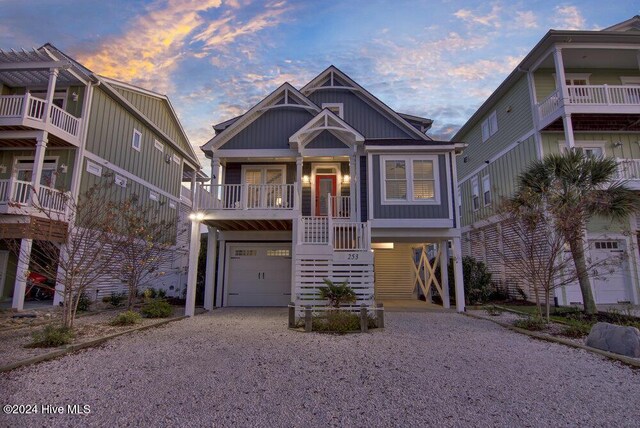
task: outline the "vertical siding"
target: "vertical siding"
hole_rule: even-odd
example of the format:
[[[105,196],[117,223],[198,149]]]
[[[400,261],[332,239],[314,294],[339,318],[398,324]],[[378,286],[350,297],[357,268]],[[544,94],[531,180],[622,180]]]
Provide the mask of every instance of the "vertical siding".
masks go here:
[[[169,144],[131,115],[104,92],[97,87],[94,93],[89,124],[87,142],[87,149],[91,152],[124,169],[150,183],[174,195],[179,196],[182,173],[182,162],[179,166],[172,160],[165,162],[165,155],[172,156],[177,153]],[[134,128],[142,133],[142,145],[140,153],[131,147]],[[162,153],[154,147],[154,138],[165,145]],[[178,154],[181,160],[183,155]]]
[[[248,126],[241,131],[221,147],[221,157],[225,149],[289,149],[289,137],[297,131],[309,121],[313,116],[308,111],[298,108],[283,108],[285,107],[266,111],[262,114]]]
[[[68,168],[66,173],[58,172],[56,176],[55,184],[55,188],[59,190],[66,191],[70,190],[71,184],[71,179],[73,175],[73,166],[75,161],[76,149],[69,149],[47,148],[45,151],[45,159],[50,158],[57,158],[57,164],[59,168],[62,165],[67,165]],[[8,166],[6,173],[0,173],[0,179],[7,179],[11,178],[12,168],[17,157],[33,158],[35,155],[35,150],[4,150],[0,151],[0,164]]]
[[[438,155],[440,194],[440,204],[436,205],[415,205],[411,204],[399,205],[381,205],[381,189],[380,156],[375,154],[372,158],[374,213],[374,218],[381,219],[390,219],[394,218],[403,219],[440,219],[449,217],[449,200],[447,188],[449,184],[446,177],[447,165],[446,159],[444,155]]]
[[[489,217],[495,213],[495,209],[502,198],[512,195],[516,189],[518,175],[526,169],[537,157],[535,140],[533,136],[519,144],[500,158],[485,167],[481,172],[477,174],[480,197],[480,209],[476,211],[473,210],[472,203],[472,182],[471,178],[460,185],[462,201],[462,226],[468,225]],[[492,198],[492,202],[489,206],[484,206],[482,198],[483,191],[482,186],[482,176],[489,175],[491,184]]]
[[[317,137],[306,145],[306,148],[313,149],[321,149],[342,148],[346,148],[347,146],[335,136],[328,131],[324,130]]]
[[[577,144],[587,141],[604,142],[605,144],[604,150],[606,156],[618,158],[635,159],[640,159],[640,144],[636,143],[640,140],[640,132],[630,133],[602,132],[593,133],[587,132],[574,132],[574,138]],[[546,132],[542,134],[542,144],[544,154],[555,153],[559,153],[559,146],[560,142],[565,140],[564,132]],[[619,148],[613,145],[619,142],[623,144]]]
[[[462,156],[458,157],[457,169],[459,178],[465,177],[491,157],[503,150],[522,136],[533,129],[532,111],[531,101],[529,95],[527,76],[523,76],[493,107],[485,117],[480,118],[468,132],[462,136],[461,140],[469,144]],[[486,141],[482,142],[481,124],[493,111],[497,111],[498,131]],[[462,160],[465,158],[469,159],[466,163]]]
[[[343,103],[344,120],[350,125],[367,138],[414,138],[402,126],[396,123],[387,116],[376,109],[352,92],[348,90],[321,90],[313,92],[309,97],[316,105],[320,106],[324,103]]]

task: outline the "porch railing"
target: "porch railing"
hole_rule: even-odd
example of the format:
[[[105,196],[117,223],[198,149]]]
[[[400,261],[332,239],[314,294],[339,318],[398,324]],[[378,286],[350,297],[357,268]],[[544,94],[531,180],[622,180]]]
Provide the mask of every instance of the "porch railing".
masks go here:
[[[32,187],[29,181],[5,179],[0,181],[0,203],[5,204],[9,202],[19,204],[22,206],[34,206],[34,199]],[[36,207],[40,209],[49,210],[60,213],[64,213],[66,208],[67,194],[56,189],[40,185],[37,199],[35,202]]]
[[[332,217],[342,219],[344,218],[346,219],[350,218],[350,213],[351,209],[350,204],[351,204],[351,200],[350,196],[328,196],[331,200],[332,212]]]
[[[257,209],[276,210],[291,210],[295,208],[296,202],[295,192],[296,184],[266,184],[254,185],[240,184],[208,185],[203,186],[205,191],[207,191],[214,197],[206,201],[201,201],[204,205],[197,208],[205,210],[209,209],[218,210],[253,210]]]
[[[302,244],[319,245],[324,245],[329,244],[330,240],[329,231],[329,221],[328,217],[303,216],[301,219],[299,233],[299,240]]]
[[[33,97],[28,93],[24,95],[18,95],[0,96],[0,118],[24,118],[44,122],[46,107],[46,101],[39,98]],[[51,125],[70,135],[77,137],[79,133],[79,129],[80,119],[77,118],[55,105],[51,105],[49,117]]]
[[[333,224],[333,229],[334,249],[337,251],[366,251],[370,249],[370,240],[368,223],[358,222],[340,222]]]
[[[567,85],[568,97],[562,100],[562,90],[556,90],[549,95],[544,101],[538,104],[539,113],[541,118],[545,118],[553,113],[563,105],[618,106],[640,106],[640,86],[624,85]]]
[[[624,180],[640,180],[640,159],[617,159],[618,165],[618,178]]]

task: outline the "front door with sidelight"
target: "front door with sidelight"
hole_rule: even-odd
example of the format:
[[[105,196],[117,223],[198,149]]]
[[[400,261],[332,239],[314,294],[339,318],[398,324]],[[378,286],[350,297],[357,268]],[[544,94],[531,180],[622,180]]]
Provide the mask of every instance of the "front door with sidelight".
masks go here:
[[[336,175],[316,175],[316,191],[315,216],[328,216],[328,195],[335,196],[337,195],[336,191],[337,191],[336,181],[337,181]]]

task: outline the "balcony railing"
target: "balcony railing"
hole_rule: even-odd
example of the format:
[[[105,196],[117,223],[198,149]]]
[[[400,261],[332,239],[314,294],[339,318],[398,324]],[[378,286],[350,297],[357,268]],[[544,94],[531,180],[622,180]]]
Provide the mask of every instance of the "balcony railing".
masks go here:
[[[68,194],[59,190],[41,185],[36,199],[31,183],[32,182],[12,179],[0,180],[0,204],[15,204],[21,207],[33,207],[40,210],[48,210],[58,213],[64,213],[66,209]]]
[[[246,184],[227,184],[223,185],[207,185],[203,186],[205,191],[209,192],[214,197],[201,201],[204,205],[197,207],[201,210],[293,210],[296,206],[296,199],[297,189],[296,184],[262,184],[258,185]]]
[[[44,122],[46,107],[46,101],[39,98],[34,97],[28,94],[17,96],[0,96],[0,118],[18,118],[27,119]],[[80,120],[56,106],[52,105],[49,112],[50,124],[54,127],[74,137],[78,137]]]
[[[332,216],[335,218],[346,219],[350,218],[351,206],[351,200],[350,196],[330,196],[332,209]]]
[[[538,104],[540,118],[543,119],[551,115],[564,105],[591,106],[616,106],[621,107],[640,106],[640,86],[624,85],[567,85],[568,97],[562,100],[562,90],[556,90],[549,95],[545,100]]]
[[[640,159],[617,159],[618,163],[618,178],[622,180],[640,181]]]

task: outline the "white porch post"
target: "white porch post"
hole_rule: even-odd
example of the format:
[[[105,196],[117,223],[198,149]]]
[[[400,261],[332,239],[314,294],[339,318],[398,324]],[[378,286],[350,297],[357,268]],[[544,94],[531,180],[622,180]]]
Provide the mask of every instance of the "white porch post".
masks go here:
[[[31,239],[22,239],[18,256],[16,275],[12,304],[12,308],[22,312],[24,305],[26,287],[26,283],[29,267],[29,262],[31,257],[32,241]]]
[[[194,316],[195,312],[195,306],[196,288],[198,264],[198,258],[200,247],[200,221],[197,219],[192,219],[191,224],[191,229],[189,251],[189,260],[187,282],[187,288],[185,308],[185,316]]]
[[[217,157],[213,157],[211,161],[211,182],[212,184],[216,184],[221,183],[220,178],[220,159]]]
[[[456,296],[456,310],[459,312],[465,312],[465,307],[464,282],[463,273],[462,259],[461,238],[459,237],[455,237],[453,240],[453,247],[454,273]]]
[[[303,157],[299,155],[296,159],[296,180],[297,192],[298,200],[294,201],[294,206],[301,210],[302,208],[302,183],[303,161]]]
[[[222,273],[226,255],[225,253],[226,249],[226,243],[224,239],[221,239],[219,243],[218,262],[218,268],[219,270],[216,281],[217,285],[216,288],[216,307],[223,307],[223,296],[224,276]]]
[[[448,266],[449,259],[448,252],[448,240],[443,240],[439,243],[441,250],[440,268],[441,276],[441,285],[443,294],[442,298],[443,304],[444,309],[450,309],[450,294],[449,289]]]
[[[34,157],[32,177],[32,184],[33,191],[39,198],[39,190],[46,148],[47,146],[47,142],[46,135],[42,137],[37,139],[36,149]]]
[[[563,103],[569,98],[568,89],[566,85],[566,81],[563,61],[561,49],[556,47],[553,52],[555,69],[556,75],[556,88],[560,90],[562,94]]]
[[[356,206],[356,178],[357,174],[355,172],[356,167],[355,154],[354,154],[349,157],[350,188],[350,217],[351,221],[360,221],[357,217]]]
[[[565,136],[565,142],[566,146],[570,149],[575,147],[575,142],[573,129],[571,117],[571,114],[563,114],[562,116],[564,132]]]
[[[49,123],[51,119],[51,112],[55,90],[55,86],[59,72],[59,70],[55,68],[54,69],[50,69],[49,74],[49,78],[47,91],[46,98],[45,117],[43,119],[44,123]]]
[[[215,269],[217,252],[217,229],[208,226],[207,243],[207,248],[206,271],[205,277],[204,300],[204,308],[207,310],[213,310],[214,290]]]

